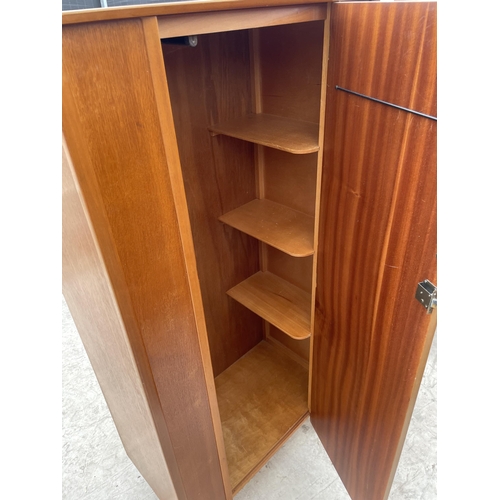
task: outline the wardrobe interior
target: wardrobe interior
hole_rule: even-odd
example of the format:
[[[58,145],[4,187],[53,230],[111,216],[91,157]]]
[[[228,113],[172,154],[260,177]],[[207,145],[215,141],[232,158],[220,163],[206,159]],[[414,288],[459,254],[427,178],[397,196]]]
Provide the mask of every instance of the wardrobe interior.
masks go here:
[[[177,40],[162,39],[162,47],[187,200],[225,445],[233,491],[237,492],[308,415],[309,369],[314,302],[322,138],[327,54],[324,45],[325,20],[293,24],[198,35],[196,46],[180,45]]]

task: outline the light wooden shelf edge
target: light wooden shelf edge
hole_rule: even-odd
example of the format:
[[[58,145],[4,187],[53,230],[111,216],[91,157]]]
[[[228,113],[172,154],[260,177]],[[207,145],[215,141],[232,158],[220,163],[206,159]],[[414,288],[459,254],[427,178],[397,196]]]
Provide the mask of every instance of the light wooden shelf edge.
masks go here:
[[[220,221],[294,257],[305,257],[314,254],[314,217],[302,213],[277,203],[264,199],[259,199],[250,202],[238,208],[219,217]]]
[[[229,290],[228,295],[294,339],[300,340],[310,338],[310,320],[311,294],[304,291],[283,279],[269,272],[258,272]]]
[[[309,154],[319,151],[319,124],[265,114],[251,114],[244,117],[211,126],[209,130],[215,135],[221,134],[280,150],[294,154]]]

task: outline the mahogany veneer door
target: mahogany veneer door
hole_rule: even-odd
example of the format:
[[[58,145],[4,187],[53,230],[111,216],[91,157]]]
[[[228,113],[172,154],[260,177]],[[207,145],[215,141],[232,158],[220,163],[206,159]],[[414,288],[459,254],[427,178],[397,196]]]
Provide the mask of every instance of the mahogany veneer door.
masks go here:
[[[326,114],[325,151],[321,199],[317,286],[313,356],[311,421],[353,500],[382,500],[388,496],[432,339],[436,313],[430,316],[414,297],[417,283],[425,279],[436,280],[436,121],[386,106],[336,89],[336,85],[436,117],[436,3],[341,3],[332,5],[332,33]]]

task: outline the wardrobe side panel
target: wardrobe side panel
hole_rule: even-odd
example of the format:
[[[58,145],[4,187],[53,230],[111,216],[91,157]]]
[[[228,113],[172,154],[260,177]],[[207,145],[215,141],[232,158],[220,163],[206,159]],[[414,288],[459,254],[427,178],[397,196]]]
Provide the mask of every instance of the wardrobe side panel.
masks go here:
[[[163,89],[157,82],[161,53],[156,21],[133,19],[124,21],[95,23],[65,27],[63,35],[63,129],[78,181],[92,221],[102,219],[108,227],[124,289],[119,291],[128,295],[134,318],[145,349],[181,480],[188,500],[198,498],[227,498],[222,476],[223,453],[217,440],[220,424],[213,418],[215,394],[209,391],[211,372],[210,360],[200,336],[204,333],[203,318],[199,316],[193,269],[187,269],[186,252],[186,224],[180,216],[185,208],[178,205],[179,196],[173,192],[173,179],[177,178],[178,156],[174,142],[164,140],[165,124],[172,124],[166,84]],[[157,91],[162,91],[166,94],[158,97]],[[176,136],[172,126],[170,136]],[[175,189],[183,189],[177,182]],[[85,312],[92,317],[93,310]]]
[[[125,449],[133,462],[161,500],[185,499],[184,491],[165,424],[148,361],[126,294],[114,290],[102,254],[108,253],[108,262],[117,258],[111,247],[100,249],[96,239],[96,229],[102,236],[107,227],[94,228],[88,219],[88,213],[80,197],[67,152],[64,147],[63,152],[62,243],[63,293],[101,388]],[[122,277],[116,271],[114,275],[115,284]],[[103,237],[101,245],[106,247],[106,241]]]
[[[216,377],[261,341],[263,337],[262,320],[248,309],[229,297],[227,291],[259,270],[259,256],[257,240],[219,221],[220,216],[256,198],[254,155],[254,145],[248,142],[220,135],[213,137],[207,128],[215,124],[245,115],[252,111],[252,80],[248,31],[242,30],[198,36],[197,47],[163,44],[163,52],[171,99],[195,249],[213,367]]]

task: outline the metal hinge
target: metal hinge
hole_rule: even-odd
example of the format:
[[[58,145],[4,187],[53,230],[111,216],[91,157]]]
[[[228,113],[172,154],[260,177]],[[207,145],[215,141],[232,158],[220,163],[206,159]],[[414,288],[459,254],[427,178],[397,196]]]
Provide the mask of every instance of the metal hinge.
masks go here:
[[[418,283],[416,294],[415,297],[426,309],[428,314],[432,313],[434,308],[437,307],[437,287],[427,280]]]

